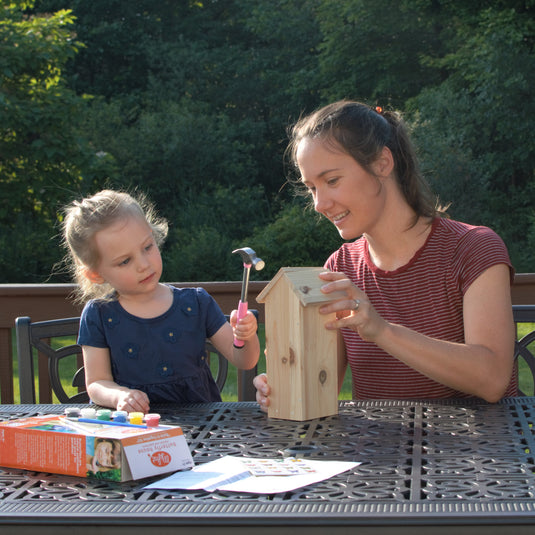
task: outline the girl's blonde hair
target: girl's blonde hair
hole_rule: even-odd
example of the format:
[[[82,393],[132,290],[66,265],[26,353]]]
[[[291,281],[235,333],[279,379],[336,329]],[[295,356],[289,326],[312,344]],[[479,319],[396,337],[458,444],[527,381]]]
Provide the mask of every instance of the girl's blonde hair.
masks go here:
[[[84,302],[92,298],[109,298],[113,293],[113,288],[106,283],[102,284],[97,284],[91,281],[87,275],[87,270],[96,270],[100,260],[97,248],[93,239],[96,233],[107,228],[116,222],[132,216],[140,218],[147,222],[153,233],[156,243],[160,248],[168,234],[168,225],[165,219],[158,217],[153,206],[144,195],[139,194],[136,198],[125,192],[109,190],[103,190],[90,197],[74,202],[65,208],[65,215],[62,225],[64,244],[68,251],[66,260],[74,280],[78,285],[77,296],[78,300]]]

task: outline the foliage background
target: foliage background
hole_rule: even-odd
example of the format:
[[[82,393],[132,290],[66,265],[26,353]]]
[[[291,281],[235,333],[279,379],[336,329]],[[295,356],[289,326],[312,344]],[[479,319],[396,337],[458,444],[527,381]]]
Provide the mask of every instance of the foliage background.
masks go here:
[[[65,282],[68,274],[56,267],[63,255],[58,234],[63,205],[106,186],[145,191],[169,221],[171,231],[163,252],[166,281],[240,280],[242,263],[231,252],[235,247],[250,246],[266,261],[266,270],[251,276],[267,280],[284,265],[320,265],[341,242],[335,229],[315,215],[285,182],[291,171],[284,163],[287,127],[301,115],[338,98],[356,99],[402,112],[413,131],[426,174],[443,203],[451,203],[450,214],[457,219],[494,228],[506,242],[517,272],[534,272],[535,236],[534,138],[535,106],[531,88],[535,86],[535,0],[183,0],[2,0],[0,4],[0,282]]]

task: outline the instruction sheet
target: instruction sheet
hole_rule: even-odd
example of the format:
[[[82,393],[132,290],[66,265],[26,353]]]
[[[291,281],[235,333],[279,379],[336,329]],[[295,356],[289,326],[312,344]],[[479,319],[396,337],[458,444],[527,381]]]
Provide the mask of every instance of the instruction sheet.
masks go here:
[[[144,489],[154,489],[183,490],[227,491],[263,494],[271,494],[290,491],[322,481],[349,470],[359,465],[358,462],[306,460],[293,458],[267,459],[251,458],[231,456],[225,456],[217,460],[196,466],[191,470],[179,472],[144,487]]]

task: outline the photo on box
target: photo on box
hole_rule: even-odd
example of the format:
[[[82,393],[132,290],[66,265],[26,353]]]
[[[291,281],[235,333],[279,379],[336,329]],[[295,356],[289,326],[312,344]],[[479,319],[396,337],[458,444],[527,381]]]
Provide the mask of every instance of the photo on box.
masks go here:
[[[103,437],[96,438],[88,436],[86,440],[87,476],[92,478],[115,481],[121,481],[121,445],[119,440]]]

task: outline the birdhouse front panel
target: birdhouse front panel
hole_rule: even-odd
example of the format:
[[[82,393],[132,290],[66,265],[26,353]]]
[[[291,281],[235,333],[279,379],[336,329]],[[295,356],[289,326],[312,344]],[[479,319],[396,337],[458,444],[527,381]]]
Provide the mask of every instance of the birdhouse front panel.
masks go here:
[[[300,420],[306,420],[338,413],[338,376],[337,372],[338,360],[338,347],[339,335],[337,331],[327,331],[324,326],[327,317],[319,313],[319,306],[301,307],[302,323],[302,346],[304,384],[303,385],[304,401]]]
[[[277,293],[281,293],[277,301],[278,305],[269,316],[267,311],[271,309],[270,303],[266,303],[266,371],[271,389],[270,404],[268,411],[268,416],[278,418],[301,420],[301,408],[304,377],[302,372],[303,364],[299,328],[299,308],[298,301],[292,296],[281,288]]]
[[[310,274],[306,269],[313,269],[312,280],[317,279],[318,268],[283,268],[258,298],[259,302],[265,302],[266,332],[266,370],[271,390],[268,417],[300,421],[336,414],[338,410],[338,384],[337,373],[339,342],[339,335],[337,331],[328,331],[324,326],[325,322],[335,317],[326,316],[319,313],[319,308],[325,301],[309,303],[302,298],[304,284],[310,289]],[[301,279],[295,276],[295,269],[304,271],[306,276]],[[285,277],[285,270],[291,270],[292,277]],[[322,284],[319,279],[314,284]]]

